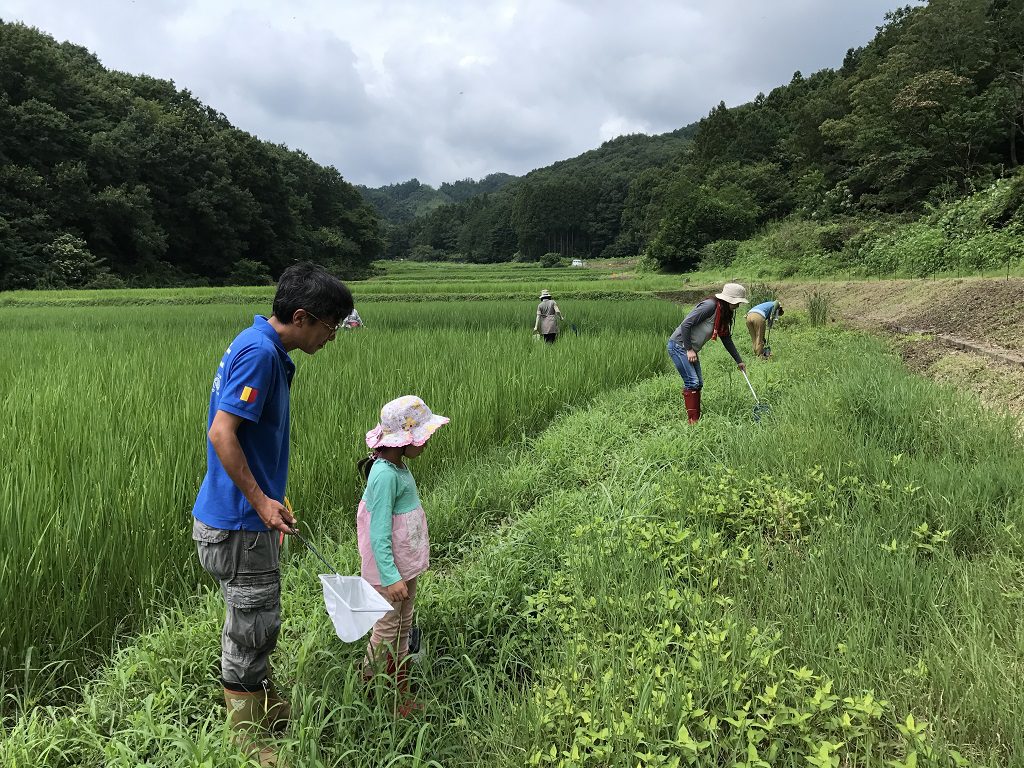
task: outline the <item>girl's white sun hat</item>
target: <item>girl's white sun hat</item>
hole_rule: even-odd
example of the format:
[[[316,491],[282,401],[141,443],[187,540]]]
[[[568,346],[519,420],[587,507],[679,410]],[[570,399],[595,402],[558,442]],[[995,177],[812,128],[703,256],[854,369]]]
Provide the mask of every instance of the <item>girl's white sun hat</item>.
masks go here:
[[[380,423],[366,434],[366,444],[371,450],[383,447],[422,446],[438,428],[449,422],[449,417],[433,414],[420,397],[410,395],[400,397],[385,404],[381,410]]]

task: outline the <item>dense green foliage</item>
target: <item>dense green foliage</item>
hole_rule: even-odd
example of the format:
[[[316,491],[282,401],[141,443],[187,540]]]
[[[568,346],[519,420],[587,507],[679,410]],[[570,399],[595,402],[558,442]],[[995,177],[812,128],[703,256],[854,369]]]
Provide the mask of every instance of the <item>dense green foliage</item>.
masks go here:
[[[438,190],[416,179],[372,189],[358,184],[357,188],[367,201],[391,224],[403,224],[442,205],[462,202],[477,195],[497,192],[517,177],[502,173],[492,173],[478,181],[466,179],[450,183],[444,182]]]
[[[624,136],[591,153],[524,176],[501,192],[429,211],[397,234],[389,252],[419,258],[449,258],[479,261],[539,258],[545,252],[615,257],[645,255],[665,268],[691,270],[700,265],[723,266],[729,251],[713,248],[720,241],[742,241],[778,221],[809,221],[809,234],[832,222],[864,234],[835,266],[861,272],[900,271],[916,274],[957,264],[977,270],[1000,259],[967,257],[943,258],[878,259],[894,238],[915,243],[914,248],[934,253],[938,240],[918,232],[892,234],[894,225],[983,189],[1018,167],[1024,147],[1024,4],[1019,0],[931,0],[926,4],[890,12],[869,45],[849,51],[839,70],[825,69],[806,78],[797,71],[790,83],[733,109],[719,103],[697,126],[660,137]],[[1008,243],[1021,236],[1019,191],[1005,216],[988,221],[986,237]],[[815,237],[801,247],[828,257],[846,245],[845,239],[834,248],[836,231],[821,250]],[[961,236],[945,228],[947,239]]]
[[[86,286],[212,284],[273,276],[298,259],[312,259],[343,275],[359,274],[383,249],[378,217],[335,169],[319,166],[303,153],[261,141],[231,126],[225,117],[167,81],[106,70],[88,50],[52,38],[26,26],[0,22],[0,289]]]
[[[732,110],[720,103],[699,126],[692,154],[682,168],[651,178],[649,190],[634,190],[654,209],[635,219],[635,239],[663,264],[686,268],[697,266],[705,246],[720,238],[745,239],[754,228],[786,216],[824,220],[853,215],[879,220],[880,214],[919,211],[923,204],[957,199],[991,183],[1005,170],[1017,167],[1024,140],[1024,5],[1018,0],[932,0],[926,5],[892,12],[870,45],[849,52],[840,71],[824,70],[806,78],[796,72],[791,83]]]
[[[565,255],[592,254],[614,255],[626,196],[635,177],[646,169],[659,168],[674,162],[688,145],[693,129],[686,128],[659,136],[627,135],[609,141],[596,149],[509,181],[500,190],[476,195],[457,204],[441,205],[390,231],[388,255],[424,260],[456,260],[480,262],[538,259],[549,251]]]
[[[712,270],[728,268],[743,274],[758,276],[859,276],[874,275],[917,277],[940,274],[955,275],[1017,271],[1024,260],[1024,171],[969,196],[935,208],[928,207],[920,217],[896,217],[838,216],[822,219],[792,218],[769,224],[756,236],[744,242],[718,241],[702,251],[701,268]]]

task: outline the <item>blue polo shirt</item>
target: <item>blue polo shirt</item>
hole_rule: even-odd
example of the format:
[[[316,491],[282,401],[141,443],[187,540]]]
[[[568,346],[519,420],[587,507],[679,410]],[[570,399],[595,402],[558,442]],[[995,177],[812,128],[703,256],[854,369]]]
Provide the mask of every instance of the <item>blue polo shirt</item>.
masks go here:
[[[777,306],[778,302],[773,300],[773,301],[764,302],[751,308],[748,313],[753,312],[758,314],[767,319],[769,325],[772,325],[777,314]]]
[[[277,333],[264,316],[256,316],[252,326],[239,334],[224,353],[214,379],[209,403],[208,430],[218,410],[241,416],[243,421],[236,433],[252,474],[265,494],[279,501],[283,500],[287,480],[290,420],[289,407],[291,382],[295,368]],[[228,475],[208,438],[207,443],[207,470],[193,509],[194,518],[218,529],[261,531],[268,530],[254,509]]]

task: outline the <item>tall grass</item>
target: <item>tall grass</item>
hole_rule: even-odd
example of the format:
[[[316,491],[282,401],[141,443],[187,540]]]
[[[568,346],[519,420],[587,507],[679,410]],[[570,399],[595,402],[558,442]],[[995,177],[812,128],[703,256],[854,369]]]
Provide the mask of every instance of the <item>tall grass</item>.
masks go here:
[[[190,509],[205,469],[205,418],[211,380],[225,345],[265,306],[216,306],[31,309],[0,309],[0,320],[19,327],[19,341],[1,361],[3,419],[0,438],[8,448],[0,484],[0,516],[6,537],[0,564],[0,669],[40,668],[64,658],[81,662],[87,651],[106,649],[115,633],[136,627],[153,605],[193,591],[198,580],[188,530]],[[293,395],[293,449],[289,494],[300,502],[299,516],[311,525],[347,524],[359,491],[354,462],[364,453],[363,434],[375,424],[380,405],[399,394],[416,393],[453,421],[435,440],[419,468],[423,478],[498,444],[516,443],[539,430],[560,410],[585,403],[597,393],[666,370],[663,341],[680,312],[665,302],[562,303],[581,334],[569,333],[554,347],[530,343],[535,304],[384,303],[363,308],[369,329],[341,336],[313,359],[296,353],[298,369]]]
[[[599,396],[596,406],[564,415],[522,450],[482,454],[421,484],[438,559],[423,580],[417,608],[428,652],[414,673],[426,711],[421,718],[393,721],[389,701],[368,701],[359,683],[360,644],[339,644],[324,613],[313,559],[293,556],[285,569],[285,618],[277,671],[303,709],[302,720],[277,744],[289,764],[308,766],[448,765],[636,765],[925,766],[1024,764],[1024,691],[1018,635],[1024,515],[1020,446],[1009,425],[944,389],[911,378],[879,344],[850,335],[804,329],[791,337],[787,356],[752,372],[759,390],[774,406],[771,418],[753,422],[744,383],[725,376],[732,366],[718,347],[706,352],[705,414],[698,426],[686,427],[674,374]],[[2,733],[0,763],[59,768],[74,765],[238,765],[241,758],[225,737],[210,667],[216,663],[221,609],[213,593],[179,604],[96,675],[79,706],[28,710]],[[350,528],[326,531],[330,556],[351,571],[359,561]]]
[[[775,301],[778,297],[778,291],[775,286],[761,282],[755,282],[749,287],[748,297],[749,305],[754,306],[769,301]]]
[[[828,321],[830,316],[832,299],[830,295],[826,292],[815,290],[810,295],[808,299],[808,316],[812,326],[824,326]]]

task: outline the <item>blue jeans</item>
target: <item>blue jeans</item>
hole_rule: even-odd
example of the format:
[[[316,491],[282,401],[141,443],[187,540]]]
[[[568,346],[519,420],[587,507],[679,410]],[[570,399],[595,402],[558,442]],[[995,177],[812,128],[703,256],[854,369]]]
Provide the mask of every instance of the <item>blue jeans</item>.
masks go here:
[[[668,353],[683,380],[685,388],[691,390],[698,390],[702,388],[703,382],[699,359],[691,364],[687,358],[687,352],[683,347],[674,341],[669,340],[667,347]]]

